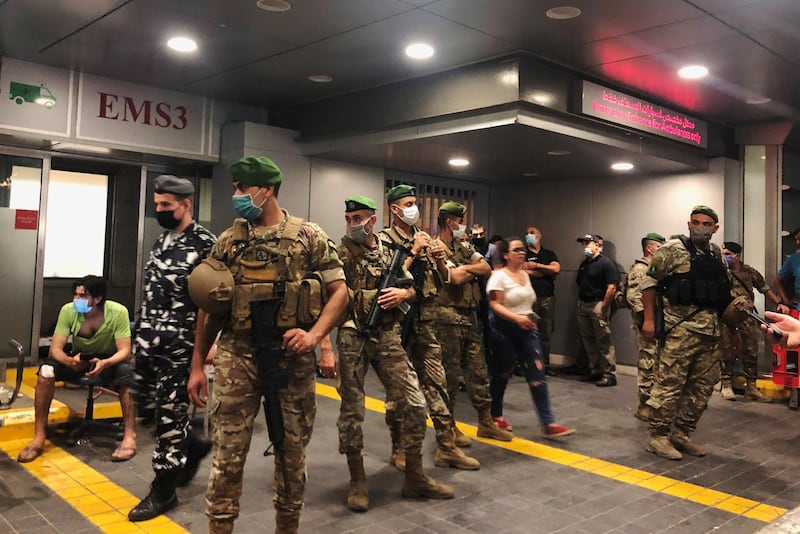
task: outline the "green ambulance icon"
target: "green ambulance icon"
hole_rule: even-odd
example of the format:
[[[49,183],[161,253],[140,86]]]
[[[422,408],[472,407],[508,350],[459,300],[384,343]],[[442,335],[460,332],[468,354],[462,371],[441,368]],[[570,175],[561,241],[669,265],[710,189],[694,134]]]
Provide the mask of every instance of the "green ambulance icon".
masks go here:
[[[46,108],[51,110],[56,104],[56,99],[48,88],[43,85],[39,86],[12,81],[10,84],[9,98],[14,100],[19,106],[26,102],[42,105]]]

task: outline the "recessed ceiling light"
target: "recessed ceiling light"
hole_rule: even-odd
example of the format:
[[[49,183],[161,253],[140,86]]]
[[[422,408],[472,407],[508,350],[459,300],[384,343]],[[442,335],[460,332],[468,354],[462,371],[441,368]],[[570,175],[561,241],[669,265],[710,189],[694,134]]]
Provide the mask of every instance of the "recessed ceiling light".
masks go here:
[[[174,37],[169,39],[167,43],[168,47],[176,51],[185,53],[192,52],[197,50],[197,43],[193,39],[186,37],[182,37]]]
[[[464,167],[468,166],[470,162],[467,159],[463,158],[453,158],[449,160],[449,164],[452,166],[457,167]]]
[[[746,100],[746,104],[753,105],[760,105],[765,104],[771,102],[771,99],[766,97],[756,97],[758,98],[753,98]]]
[[[705,66],[699,65],[691,65],[680,68],[678,72],[679,76],[686,79],[699,79],[704,77],[708,75],[709,70]]]
[[[316,75],[312,75],[308,76],[308,79],[313,82],[320,83],[329,83],[333,81],[333,79],[331,76],[322,74],[314,74]]]
[[[523,178],[524,177],[533,177],[540,176],[540,173],[536,172],[526,172],[522,173]]]
[[[285,12],[291,9],[291,4],[284,0],[257,0],[257,7],[263,10],[273,12]]]
[[[565,20],[577,17],[581,14],[581,10],[579,8],[571,6],[562,6],[556,7],[546,10],[546,17],[557,20]]]
[[[554,156],[566,156],[571,154],[571,152],[567,150],[549,150],[551,151],[547,151],[547,155]]]
[[[766,159],[766,155],[762,155],[761,157],[760,155],[760,159],[764,160]]]
[[[427,59],[433,56],[434,52],[434,48],[430,45],[423,43],[414,43],[405,47],[405,54],[409,57],[415,59]]]
[[[631,170],[635,167],[632,163],[626,162],[616,162],[611,165],[611,169],[618,171],[627,171]]]

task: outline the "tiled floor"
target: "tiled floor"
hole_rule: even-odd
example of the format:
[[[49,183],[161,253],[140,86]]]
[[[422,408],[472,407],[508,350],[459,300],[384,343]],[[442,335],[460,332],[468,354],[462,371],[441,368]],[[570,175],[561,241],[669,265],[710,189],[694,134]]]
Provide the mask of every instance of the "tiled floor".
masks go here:
[[[433,468],[433,431],[427,433],[425,462],[430,474],[456,487],[454,501],[405,501],[399,495],[403,475],[388,465],[389,439],[382,413],[369,410],[365,424],[365,463],[369,479],[371,510],[364,514],[352,514],[344,505],[348,477],[346,462],[337,452],[336,423],[339,402],[331,398],[330,382],[322,381],[316,425],[309,452],[309,479],[300,532],[438,533],[473,532],[654,533],[755,532],[785,511],[800,504],[800,458],[795,421],[799,416],[784,405],[723,401],[717,392],[694,438],[708,447],[709,456],[670,462],[643,451],[647,427],[632,416],[635,400],[635,379],[620,375],[618,387],[602,389],[562,377],[549,380],[553,408],[560,422],[576,427],[578,432],[558,443],[542,441],[525,383],[516,378],[507,393],[506,416],[514,425],[517,439],[505,446],[476,442],[467,452],[482,461],[481,471],[470,472]],[[152,476],[149,457],[153,442],[146,429],[139,429],[139,454],[127,463],[110,463],[111,443],[103,442],[66,449],[52,448],[38,461],[22,466],[7,456],[25,445],[25,439],[0,443],[7,454],[0,453],[0,532],[207,532],[203,497],[209,462],[205,462],[193,484],[179,491],[181,505],[165,517],[143,524],[127,524],[123,514],[146,493]],[[271,460],[261,454],[267,443],[264,421],[260,417],[247,465],[241,516],[236,524],[236,533],[272,531]],[[456,414],[467,434],[474,433],[475,413],[462,393]],[[366,383],[371,397],[382,398],[381,385],[371,375]],[[53,435],[54,444],[63,445],[63,439]],[[380,409],[380,401],[369,406]]]

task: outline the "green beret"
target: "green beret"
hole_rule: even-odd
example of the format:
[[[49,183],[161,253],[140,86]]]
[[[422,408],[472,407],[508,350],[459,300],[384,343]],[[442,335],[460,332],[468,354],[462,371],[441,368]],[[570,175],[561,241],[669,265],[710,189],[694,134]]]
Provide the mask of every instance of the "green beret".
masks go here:
[[[723,244],[724,248],[735,254],[741,254],[742,250],[742,246],[739,244],[735,242],[724,242]]]
[[[649,240],[656,241],[663,244],[666,240],[665,237],[657,233],[652,232],[647,234],[644,238],[645,240]]]
[[[345,200],[345,213],[366,209],[374,211],[378,209],[375,201],[365,196],[351,196]]]
[[[234,182],[238,182],[243,185],[252,186],[266,186],[280,184],[282,180],[282,173],[275,163],[270,158],[249,156],[241,159],[236,163],[228,168]]]
[[[415,188],[413,186],[405,184],[400,184],[390,189],[387,194],[388,199],[388,203],[392,203],[397,200],[405,197],[412,196],[416,196]]]
[[[691,215],[698,214],[703,214],[708,216],[712,218],[715,223],[719,223],[719,219],[717,213],[711,208],[705,205],[697,205],[692,208]]]
[[[445,212],[446,213],[458,217],[463,217],[467,210],[466,206],[454,201],[449,201],[442,204],[439,209],[439,213]]]

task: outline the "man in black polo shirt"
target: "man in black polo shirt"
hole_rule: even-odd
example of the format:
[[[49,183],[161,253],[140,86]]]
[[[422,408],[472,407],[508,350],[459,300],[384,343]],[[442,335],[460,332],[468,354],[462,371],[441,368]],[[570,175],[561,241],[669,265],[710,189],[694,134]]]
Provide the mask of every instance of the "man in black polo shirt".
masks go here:
[[[616,386],[615,367],[615,353],[610,334],[610,312],[619,279],[619,274],[614,262],[602,255],[599,249],[600,237],[587,234],[576,239],[581,244],[585,258],[579,268],[576,281],[579,287],[579,299],[577,311],[577,318],[580,335],[591,365],[591,374],[580,380],[595,382],[598,387]]]
[[[528,226],[525,237],[526,249],[526,263],[522,266],[528,274],[537,297],[533,310],[539,315],[538,328],[543,351],[543,356],[547,374],[555,377],[555,372],[550,366],[550,340],[554,328],[555,304],[554,284],[556,276],[560,273],[560,264],[557,256],[554,251],[542,247],[542,233],[540,229],[534,226]]]

